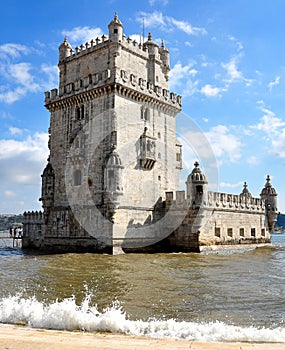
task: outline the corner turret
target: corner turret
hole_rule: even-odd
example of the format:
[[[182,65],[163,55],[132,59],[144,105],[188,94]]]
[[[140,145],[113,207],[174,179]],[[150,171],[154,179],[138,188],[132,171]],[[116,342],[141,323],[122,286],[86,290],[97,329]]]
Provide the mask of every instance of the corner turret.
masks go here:
[[[164,43],[163,39],[162,41],[161,46],[159,49],[159,51],[161,59],[163,65],[162,69],[166,79],[168,82],[168,77],[170,70],[170,57],[169,52],[165,46]]]
[[[203,201],[203,196],[204,198],[207,194],[207,186],[208,182],[206,177],[203,173],[199,167],[199,163],[196,161],[194,164],[194,168],[190,174],[189,175],[186,182],[187,194],[187,201],[188,199],[190,205],[198,206],[202,205]]]
[[[152,35],[150,32],[148,35],[148,39],[145,43],[145,46],[147,46],[150,57],[152,55],[155,57],[153,58],[158,58],[159,48],[158,44],[152,40]]]
[[[148,75],[148,82],[154,84],[155,86],[156,82],[156,65],[155,63],[157,59],[158,61],[159,55],[159,45],[152,40],[152,35],[150,32],[148,35],[148,39],[145,43],[144,46],[147,47],[148,54],[149,56]]]
[[[67,37],[65,37],[63,42],[59,47],[59,62],[61,62],[67,58],[67,57],[71,56],[73,52],[73,48],[72,47],[69,43],[67,39]]]
[[[272,185],[270,181],[270,176],[268,175],[266,179],[266,183],[260,194],[261,198],[261,199],[265,201],[265,208],[268,221],[269,230],[270,232],[273,230],[275,223],[277,220],[278,211],[277,208],[277,194],[276,190],[272,187]]]
[[[113,144],[111,152],[108,156],[106,160],[104,174],[104,189],[105,193],[104,195],[105,199],[105,203],[108,209],[107,211],[108,215],[107,216],[110,221],[114,223],[114,215],[119,203],[119,197],[123,195],[122,176],[122,172],[123,168],[121,160],[116,150],[115,144],[114,146]]]
[[[251,198],[252,196],[249,190],[248,191],[248,186],[246,182],[244,182],[244,187],[240,195],[243,196],[247,198]]]
[[[109,40],[111,41],[118,42],[122,41],[123,33],[123,25],[119,19],[116,13],[115,12],[114,19],[109,23],[108,27],[109,31]]]

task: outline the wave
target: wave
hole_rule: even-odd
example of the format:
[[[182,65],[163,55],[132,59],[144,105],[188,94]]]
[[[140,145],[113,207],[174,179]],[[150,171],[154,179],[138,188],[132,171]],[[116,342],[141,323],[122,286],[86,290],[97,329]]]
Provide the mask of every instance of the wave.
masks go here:
[[[118,302],[100,312],[96,306],[90,306],[90,297],[87,296],[79,306],[76,303],[75,298],[68,298],[48,304],[40,302],[34,297],[26,298],[17,295],[0,299],[0,322],[4,323],[28,325],[28,326],[38,328],[62,330],[81,330],[89,332],[102,332],[121,333],[131,335],[142,336],[142,335],[155,338],[172,338],[187,339],[193,341],[204,341],[209,342],[213,341],[244,342],[285,342],[285,327],[269,328],[243,327],[230,325],[217,321],[215,322],[203,323],[180,321],[173,319],[164,320],[150,319],[146,321],[140,320],[131,320]]]

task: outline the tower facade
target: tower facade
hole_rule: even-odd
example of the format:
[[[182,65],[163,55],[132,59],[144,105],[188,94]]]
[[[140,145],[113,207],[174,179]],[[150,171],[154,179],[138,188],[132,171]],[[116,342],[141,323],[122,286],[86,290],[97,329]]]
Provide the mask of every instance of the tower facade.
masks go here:
[[[57,247],[61,250],[85,250],[110,252],[116,244],[120,245],[125,238],[128,226],[143,225],[151,217],[155,203],[160,198],[164,198],[165,190],[173,190],[177,188],[181,162],[175,154],[181,152],[181,147],[176,138],[175,116],[181,111],[181,97],[168,92],[169,53],[164,44],[158,45],[149,33],[147,42],[138,43],[125,36],[123,32],[123,25],[116,14],[108,26],[109,33],[75,48],[71,46],[66,37],[59,47],[59,87],[45,93],[45,107],[50,111],[49,145],[50,153],[47,166],[42,176],[42,197],[44,223],[38,244],[47,249]]]

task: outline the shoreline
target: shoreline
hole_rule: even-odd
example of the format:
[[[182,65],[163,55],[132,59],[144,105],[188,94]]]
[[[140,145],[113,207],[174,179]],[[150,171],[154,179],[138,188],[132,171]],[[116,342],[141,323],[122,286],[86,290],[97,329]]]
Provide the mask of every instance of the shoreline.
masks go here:
[[[218,342],[204,342],[180,339],[160,338],[151,338],[147,337],[108,333],[91,333],[80,331],[49,330],[45,329],[40,329],[17,325],[7,324],[0,324],[0,350],[58,350],[71,350],[76,349],[85,350],[89,349],[112,350],[163,350],[182,350],[186,349],[197,350],[266,350],[284,350],[285,343],[265,343],[243,342],[230,343]]]

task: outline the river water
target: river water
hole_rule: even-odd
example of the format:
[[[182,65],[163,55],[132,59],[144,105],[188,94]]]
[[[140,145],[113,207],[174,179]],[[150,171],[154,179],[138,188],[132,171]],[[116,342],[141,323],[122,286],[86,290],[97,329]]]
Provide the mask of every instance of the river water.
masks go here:
[[[57,329],[116,332],[154,337],[169,337],[205,341],[278,341],[285,342],[285,235],[272,235],[272,247],[254,249],[247,247],[242,251],[226,250],[220,253],[202,254],[149,254],[106,255],[82,254],[28,255],[23,253],[19,247],[12,248],[12,240],[0,239],[0,323],[24,324],[34,327]]]

